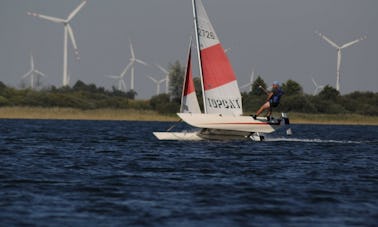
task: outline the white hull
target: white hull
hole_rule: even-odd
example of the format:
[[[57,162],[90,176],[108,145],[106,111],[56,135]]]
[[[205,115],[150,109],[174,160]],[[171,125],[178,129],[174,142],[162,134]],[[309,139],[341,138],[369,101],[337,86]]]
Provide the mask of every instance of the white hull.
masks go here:
[[[224,116],[217,114],[205,114],[183,113],[178,113],[178,116],[184,121],[190,125],[200,128],[227,130],[245,132],[271,133],[280,127],[283,122],[282,119],[276,119],[272,121],[263,120],[267,118],[260,118],[254,119],[250,116]]]
[[[153,132],[153,133],[157,139],[162,140],[169,140],[192,141],[196,141],[203,140],[202,138],[198,136],[198,132]]]
[[[186,141],[190,141],[213,140],[244,140],[249,139],[255,141],[264,141],[264,136],[258,133],[254,133],[235,131],[226,130],[210,129],[204,129],[194,132],[153,132],[154,136],[159,140],[167,140]]]

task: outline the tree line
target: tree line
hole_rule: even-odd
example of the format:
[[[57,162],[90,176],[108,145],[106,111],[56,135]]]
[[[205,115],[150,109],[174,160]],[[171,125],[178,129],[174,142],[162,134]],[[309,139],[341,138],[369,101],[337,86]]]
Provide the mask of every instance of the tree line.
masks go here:
[[[79,80],[71,87],[68,86],[57,88],[53,86],[39,90],[34,90],[26,88],[18,89],[6,86],[4,83],[0,82],[0,107],[7,106],[59,107],[64,107],[86,109],[113,108],[128,109],[126,108],[153,110],[163,114],[173,114],[179,111],[181,98],[182,86],[185,70],[183,66],[177,61],[169,65],[170,81],[169,94],[162,94],[151,97],[149,100],[136,100],[137,92],[132,90],[125,92],[118,90],[114,87],[109,91],[102,87],[98,87],[94,84],[86,84]],[[374,116],[378,116],[378,93],[366,91],[363,92],[357,91],[342,96],[336,89],[328,85],[316,95],[305,94],[301,85],[294,80],[288,80],[281,85],[285,95],[281,98],[281,104],[274,110],[277,112],[290,112],[330,114],[351,113]],[[243,107],[245,113],[254,113],[264,103],[266,96],[265,92],[258,86],[268,87],[262,77],[258,76],[251,86],[250,91],[242,93]],[[202,104],[201,83],[199,78],[195,76],[194,81],[200,107]]]

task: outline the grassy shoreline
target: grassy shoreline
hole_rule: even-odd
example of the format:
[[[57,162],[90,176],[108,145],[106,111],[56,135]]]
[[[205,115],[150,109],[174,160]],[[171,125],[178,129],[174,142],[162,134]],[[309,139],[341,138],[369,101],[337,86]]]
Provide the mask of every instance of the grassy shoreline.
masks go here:
[[[29,107],[0,107],[0,119],[46,119],[69,120],[125,120],[148,121],[174,121],[178,119],[177,117],[173,116],[160,115],[153,111],[147,110],[123,109],[98,109],[86,110],[71,108],[65,108],[55,107],[51,108]]]
[[[161,115],[156,112],[148,110],[122,109],[101,109],[85,110],[69,108],[61,108],[57,107],[51,108],[29,107],[0,107],[0,119],[47,119],[70,120],[119,120],[142,121],[176,121],[180,119],[174,115]],[[298,124],[334,124],[357,125],[378,125],[378,116],[365,116],[353,114],[314,114],[292,113],[288,113],[291,123]]]

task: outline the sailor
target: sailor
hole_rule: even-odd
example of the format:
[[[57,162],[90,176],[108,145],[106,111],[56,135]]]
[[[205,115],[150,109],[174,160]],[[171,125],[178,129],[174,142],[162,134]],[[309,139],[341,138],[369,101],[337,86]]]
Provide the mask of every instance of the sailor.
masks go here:
[[[266,115],[268,122],[270,119],[270,117],[272,113],[272,108],[278,106],[281,97],[284,93],[281,89],[278,81],[274,81],[272,87],[272,91],[268,92],[261,86],[258,87],[262,89],[266,92],[267,96],[266,102],[262,105],[253,117],[254,119],[261,114],[264,110],[268,110],[267,115]]]

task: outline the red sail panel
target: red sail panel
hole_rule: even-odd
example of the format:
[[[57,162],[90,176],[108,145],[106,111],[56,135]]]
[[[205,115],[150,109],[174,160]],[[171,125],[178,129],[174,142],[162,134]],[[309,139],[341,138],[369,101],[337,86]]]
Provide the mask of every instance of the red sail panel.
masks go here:
[[[193,80],[192,72],[191,61],[191,48],[189,51],[189,55],[187,65],[186,75],[185,80],[183,95],[186,96],[191,93],[195,92],[195,88]]]
[[[220,43],[212,46],[205,49],[201,50],[201,60],[203,75],[204,89],[207,90],[213,89],[219,87],[228,83],[237,80],[229,60]]]

